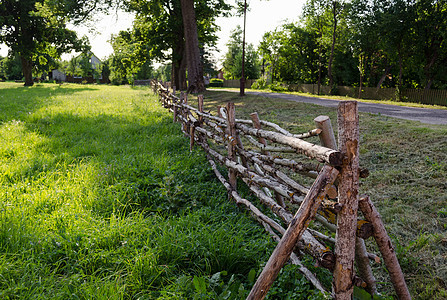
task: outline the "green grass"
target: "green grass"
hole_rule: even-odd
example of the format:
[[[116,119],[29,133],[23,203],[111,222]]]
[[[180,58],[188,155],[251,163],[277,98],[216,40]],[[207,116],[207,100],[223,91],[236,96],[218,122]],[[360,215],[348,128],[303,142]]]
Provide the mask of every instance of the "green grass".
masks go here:
[[[416,299],[447,299],[447,183],[447,125],[428,125],[417,122],[390,118],[385,116],[360,113],[360,164],[370,170],[370,177],[361,180],[361,194],[368,194],[379,209],[387,229],[394,242],[399,259],[412,295]],[[337,116],[335,109],[303,103],[249,95],[241,98],[236,93],[221,91],[210,91],[205,94],[205,110],[215,111],[218,105],[222,106],[229,101],[236,103],[236,117],[248,119],[250,113],[257,111],[261,119],[272,121],[294,133],[302,133],[314,127],[313,119],[319,115],[330,115],[335,132]],[[379,290],[385,293],[393,293],[389,279],[382,265],[374,265],[379,282]],[[368,241],[370,251],[379,253],[372,241]],[[311,140],[318,143],[317,138]]]
[[[148,88],[63,84],[40,84],[27,88],[15,83],[0,83],[0,299],[244,299],[253,284],[253,274],[259,273],[274,247],[272,241],[249,215],[228,201],[226,191],[218,181],[201,151],[189,152],[189,140],[185,138],[178,123],[173,123],[171,115],[163,109]],[[297,277],[285,274],[277,285],[278,289]],[[299,288],[303,295],[315,293],[309,286]],[[280,294],[269,299],[282,299]]]
[[[172,123],[172,115],[162,108],[148,89],[115,86],[42,84],[29,88],[13,83],[0,83],[0,299],[244,299],[253,283],[253,274],[258,274],[275,246],[259,225],[227,199],[225,190],[216,179],[200,149],[189,152],[189,141],[182,135],[179,124]],[[445,179],[447,174],[447,126],[434,126],[361,113],[361,164],[371,170],[371,177],[362,180],[362,192],[370,195],[380,211],[391,235],[413,296],[417,299],[446,299],[446,232],[447,204]],[[258,111],[262,119],[276,122],[293,132],[306,131],[313,127],[313,117],[322,114],[330,115],[335,128],[336,114],[334,110],[313,105],[252,96],[239,98],[235,93],[220,92],[206,93],[206,109],[215,111],[216,106],[231,101],[237,102],[237,117],[246,118],[252,111]],[[281,273],[267,299],[319,298],[293,267],[288,265]],[[382,293],[393,293],[382,265],[375,265]],[[327,270],[314,269],[312,260],[304,258],[306,265],[316,272],[326,285],[331,284]]]

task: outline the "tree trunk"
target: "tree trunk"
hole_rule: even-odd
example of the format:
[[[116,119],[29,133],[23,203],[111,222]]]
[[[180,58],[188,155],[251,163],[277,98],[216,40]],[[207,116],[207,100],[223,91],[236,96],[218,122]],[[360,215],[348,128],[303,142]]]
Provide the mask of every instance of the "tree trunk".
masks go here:
[[[332,1],[333,23],[334,21],[333,26],[332,43],[330,56],[329,58],[328,69],[329,85],[332,90],[333,81],[332,66],[336,40],[337,18],[337,1]]]
[[[32,61],[27,58],[23,56],[20,56],[22,67],[22,71],[25,78],[25,82],[24,86],[33,86],[32,69]]]
[[[192,0],[181,0],[182,14],[183,20],[185,41],[186,49],[188,76],[188,93],[199,93],[205,91],[205,86],[203,76],[203,69],[200,57],[197,28],[196,15],[195,16],[194,1]]]
[[[380,88],[386,78],[386,76],[390,71],[392,66],[391,65],[387,63],[387,66],[378,83],[376,87],[378,89]]]
[[[174,86],[179,90],[187,90],[186,77],[186,64],[185,47],[183,39],[183,35],[178,35],[181,40],[176,47],[172,49],[172,62],[171,81]]]

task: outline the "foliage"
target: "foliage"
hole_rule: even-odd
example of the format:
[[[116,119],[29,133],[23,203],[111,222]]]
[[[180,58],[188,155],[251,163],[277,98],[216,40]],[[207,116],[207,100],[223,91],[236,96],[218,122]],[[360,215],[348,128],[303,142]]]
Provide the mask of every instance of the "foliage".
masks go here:
[[[216,78],[212,78],[211,77],[209,86],[212,87],[223,87],[223,80],[221,79]]]
[[[20,56],[22,63],[22,71],[25,78],[25,85],[33,85],[32,76],[33,68],[37,68],[36,72],[49,71],[49,64],[52,59],[59,59],[61,54],[71,49],[80,50],[86,47],[86,40],[78,39],[75,32],[66,28],[67,17],[58,13],[52,5],[54,1],[46,0],[25,0],[21,1],[5,0],[0,3],[0,21],[2,28],[0,35],[0,42],[4,42],[7,46],[11,48],[13,54]]]
[[[175,86],[181,89],[186,89],[186,70],[184,30],[181,9],[180,0],[156,1],[131,0],[126,2],[127,10],[136,12],[136,17],[132,29],[126,32],[122,32],[118,35],[123,38],[123,41],[135,47],[134,51],[147,54],[149,60],[156,60],[164,63],[168,61],[172,64],[171,69],[172,74],[169,78],[169,82],[172,79]],[[203,66],[207,66],[209,47],[214,47],[217,40],[216,33],[218,29],[216,22],[216,18],[221,15],[226,13],[230,8],[223,0],[213,1],[199,1],[195,3],[195,12],[197,20],[197,26],[201,57]],[[212,71],[208,67],[207,72]]]
[[[223,62],[224,73],[225,79],[240,79],[242,75],[242,30],[240,26],[237,26],[231,33],[230,39],[227,44],[228,50],[225,55],[225,59]],[[246,44],[245,51],[245,68],[244,73],[246,79],[258,79],[260,70],[259,59],[257,53],[252,44]]]
[[[308,0],[304,6],[301,22],[294,24],[285,24],[273,31],[265,33],[259,48],[264,64],[265,76],[270,81],[276,80],[287,83],[317,83],[338,85],[378,87],[433,88],[443,89],[447,84],[446,67],[447,57],[447,46],[445,33],[447,29],[447,5],[446,1],[396,0],[379,1],[359,0],[347,1],[331,0]]]
[[[2,78],[8,80],[20,80],[24,77],[23,76],[20,59],[16,54],[14,57],[10,57],[0,58],[0,78]]]

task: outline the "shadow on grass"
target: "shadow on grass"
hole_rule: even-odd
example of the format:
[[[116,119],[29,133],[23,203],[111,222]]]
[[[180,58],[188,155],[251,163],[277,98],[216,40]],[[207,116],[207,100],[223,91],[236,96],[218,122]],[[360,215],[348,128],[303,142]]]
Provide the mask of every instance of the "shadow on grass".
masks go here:
[[[21,84],[8,82],[2,83],[0,81],[0,122],[2,123],[14,120],[23,120],[27,115],[32,113],[43,106],[48,104],[51,99],[56,99],[55,97],[63,95],[69,96],[80,92],[97,90],[99,87],[91,86],[84,86],[78,85],[74,88],[73,85],[43,84],[37,84],[31,87],[25,87]]]

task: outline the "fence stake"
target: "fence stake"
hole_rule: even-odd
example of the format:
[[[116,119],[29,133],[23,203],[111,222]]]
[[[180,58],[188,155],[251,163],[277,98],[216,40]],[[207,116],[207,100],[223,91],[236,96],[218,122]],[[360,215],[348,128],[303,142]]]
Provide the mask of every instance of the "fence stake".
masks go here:
[[[229,137],[228,146],[228,156],[231,160],[235,161],[236,155],[235,145],[236,143],[236,137],[235,114],[235,108],[234,103],[228,103],[227,106],[227,110],[226,114],[228,126],[227,127],[228,132],[227,133]],[[229,178],[229,182],[233,189],[236,190],[237,184],[236,172],[234,170],[230,169],[229,170],[228,174]]]
[[[322,130],[322,131],[319,135],[320,141],[323,146],[336,150],[337,150],[337,145],[330,118],[327,116],[319,116],[314,119],[315,124],[317,128]]]
[[[352,298],[353,288],[355,249],[356,233],[357,221],[359,177],[359,123],[357,101],[342,101],[338,107],[338,118],[339,150],[344,156],[340,174],[338,192],[339,203],[343,206],[337,217],[337,223],[335,253],[336,259],[333,282],[333,293],[336,300],[347,300]]]
[[[320,205],[326,194],[328,188],[338,175],[338,171],[333,167],[325,165],[309,191],[300,207],[288,227],[282,238],[273,252],[267,263],[246,300],[259,300],[264,298],[277,276],[280,270],[289,258],[297,242],[307,227],[312,218],[314,217]]]
[[[359,203],[360,208],[364,214],[367,221],[371,222],[373,225],[373,234],[381,252],[386,266],[390,275],[390,278],[392,282],[398,298],[403,300],[412,299],[408,289],[401,269],[398,261],[391,241],[382,222],[380,215],[373,204],[368,197],[363,197]]]

